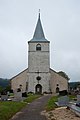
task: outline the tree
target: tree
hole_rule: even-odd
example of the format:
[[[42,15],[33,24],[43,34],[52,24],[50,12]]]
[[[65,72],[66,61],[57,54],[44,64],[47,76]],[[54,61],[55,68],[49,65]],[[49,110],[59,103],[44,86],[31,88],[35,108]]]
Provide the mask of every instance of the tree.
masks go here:
[[[65,79],[70,80],[70,79],[66,73],[62,71],[59,71],[58,74],[65,78]]]
[[[5,91],[10,91],[11,90],[11,86],[9,85],[8,86],[7,85],[5,89],[7,90]]]
[[[3,87],[1,85],[0,88],[0,93],[3,91]]]

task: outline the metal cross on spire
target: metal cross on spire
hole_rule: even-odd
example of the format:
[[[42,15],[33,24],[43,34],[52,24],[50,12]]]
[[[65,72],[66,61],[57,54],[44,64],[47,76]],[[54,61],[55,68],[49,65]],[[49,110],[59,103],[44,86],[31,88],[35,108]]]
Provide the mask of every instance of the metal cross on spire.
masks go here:
[[[40,14],[40,10],[39,8],[39,12]]]
[[[40,17],[40,8],[39,10],[39,19]]]

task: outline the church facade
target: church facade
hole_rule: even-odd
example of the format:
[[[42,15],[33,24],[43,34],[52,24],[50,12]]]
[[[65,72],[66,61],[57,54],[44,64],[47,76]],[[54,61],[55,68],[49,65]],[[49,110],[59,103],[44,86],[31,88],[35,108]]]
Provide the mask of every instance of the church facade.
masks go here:
[[[28,54],[28,68],[17,75],[11,78],[11,89],[12,87],[13,91],[19,89],[17,88],[21,88],[22,92],[26,92],[41,93],[56,93],[63,90],[68,90],[68,80],[61,76],[55,71],[50,68],[50,41],[48,41],[45,37],[42,26],[40,18],[40,12],[39,15],[37,23],[33,37],[29,42],[28,40],[28,47],[29,45]]]

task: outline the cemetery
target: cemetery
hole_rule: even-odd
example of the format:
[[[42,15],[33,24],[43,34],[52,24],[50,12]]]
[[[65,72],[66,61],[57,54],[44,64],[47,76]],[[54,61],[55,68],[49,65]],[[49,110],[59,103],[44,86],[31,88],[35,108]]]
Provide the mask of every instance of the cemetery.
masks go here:
[[[65,90],[61,91],[58,91],[60,92],[55,95],[52,94],[52,96],[49,100],[45,108],[46,111],[50,111],[51,112],[46,112],[45,115],[48,119],[51,115],[53,118],[53,114],[56,118],[55,114],[57,113],[58,115],[59,120],[61,116],[60,112],[61,113],[63,113],[62,117],[66,115],[65,114],[67,115],[66,119],[61,119],[63,120],[67,120],[67,117],[71,117],[72,115],[73,120],[79,120],[80,118],[80,96],[79,92],[76,96],[76,94],[69,95],[69,93]],[[19,111],[29,103],[30,103],[34,100],[41,96],[44,96],[48,93],[42,94],[44,95],[29,93],[29,94],[25,92],[23,94],[21,87],[13,91],[9,91],[3,90],[0,95],[0,105],[1,105],[0,107],[2,106],[6,106],[1,108],[0,108],[1,112],[0,119],[3,120],[9,120],[9,118],[11,118],[15,113]],[[7,117],[5,117],[2,115],[5,110],[5,116]],[[7,107],[6,108],[6,109],[3,108]],[[9,116],[6,115],[9,114]],[[56,120],[55,117],[54,120]],[[49,119],[51,120],[51,118]],[[71,120],[70,118],[69,120]]]
[[[0,120],[9,120],[12,116],[18,112],[23,108],[29,103],[30,103],[34,100],[41,96],[42,95],[38,95],[28,94],[28,95],[24,93],[23,93],[20,91],[14,91],[14,93],[10,93],[6,91],[3,91],[0,96]]]
[[[52,96],[47,103],[46,107],[45,108],[46,111],[49,111],[45,113],[45,115],[48,119],[51,115],[54,119],[55,120],[56,120],[53,116],[57,117],[56,116],[57,115],[59,116],[57,116],[60,120],[61,115],[62,117],[66,115],[67,116],[66,119],[61,119],[64,120],[68,120],[67,117],[71,117],[72,115],[73,120],[79,120],[80,118],[80,94],[69,95],[69,93],[65,90],[61,91],[59,91],[59,93],[55,95],[52,94]],[[9,120],[9,118],[11,118],[15,113],[19,111],[29,103],[30,103],[34,100],[41,96],[44,96],[48,93],[42,94],[44,95],[29,93],[30,94],[24,93],[22,92],[21,88],[18,89],[10,92],[5,90],[1,92],[0,99],[0,106],[1,104],[0,109],[1,113],[0,114],[0,119],[3,120]],[[5,111],[5,116],[3,116],[3,112]],[[6,115],[8,114],[9,116]],[[51,120],[51,118],[49,119]],[[69,120],[71,120],[70,118]]]
[[[61,120],[59,119],[64,120],[69,120],[73,119],[74,120],[80,120],[80,94],[76,94],[78,95],[61,95],[53,97],[49,100],[47,105],[46,110],[49,112],[45,113],[46,117],[50,120]],[[62,94],[61,92],[60,94]]]

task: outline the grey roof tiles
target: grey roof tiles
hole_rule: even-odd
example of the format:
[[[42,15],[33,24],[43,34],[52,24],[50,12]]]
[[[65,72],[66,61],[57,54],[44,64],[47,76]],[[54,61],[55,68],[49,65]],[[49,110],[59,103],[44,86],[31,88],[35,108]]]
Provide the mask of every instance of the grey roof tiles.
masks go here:
[[[47,42],[47,40],[45,38],[45,37],[42,26],[40,18],[40,12],[39,14],[38,21],[36,27],[33,37],[31,40],[32,41],[46,41]]]

